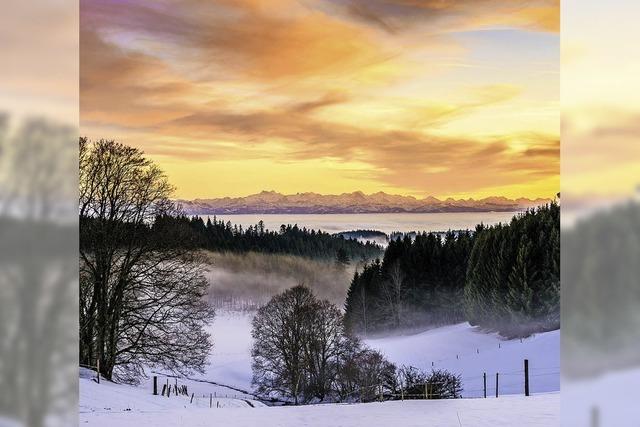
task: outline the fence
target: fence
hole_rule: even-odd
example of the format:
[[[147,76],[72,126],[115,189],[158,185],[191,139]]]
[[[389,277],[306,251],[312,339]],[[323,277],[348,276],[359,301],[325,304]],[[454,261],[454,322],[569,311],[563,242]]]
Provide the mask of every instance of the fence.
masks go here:
[[[375,394],[378,401],[393,400],[440,399],[445,398],[451,398],[453,394],[462,398],[477,398],[468,394],[479,393],[479,398],[498,397],[503,394],[523,394],[527,396],[531,396],[531,380],[538,378],[552,375],[559,376],[559,367],[544,367],[540,368],[530,367],[529,360],[525,359],[521,370],[505,372],[487,373],[473,377],[460,378],[460,385],[463,392],[459,395],[451,390],[443,390],[437,386],[452,386],[450,381],[444,382],[430,381],[401,386],[399,390],[393,391],[385,390],[382,384],[378,384],[361,388],[347,395],[359,397],[362,403],[362,396]],[[480,382],[480,389],[466,388],[465,384]],[[416,390],[421,389],[420,393],[410,393],[406,390]],[[514,386],[518,387],[519,393],[514,393]],[[501,393],[505,388],[508,393]]]
[[[255,407],[254,404],[255,397],[245,392],[235,393],[222,393],[216,392],[195,394],[195,392],[190,392],[187,384],[180,384],[179,377],[172,375],[153,375],[152,390],[153,395],[160,397],[185,397],[189,399],[189,403],[197,407],[222,408],[231,406],[236,408],[241,401],[249,407]],[[189,378],[181,378],[194,382],[210,383],[208,381]],[[213,385],[224,387],[217,384],[211,383]],[[162,383],[162,387],[160,390],[160,383]]]

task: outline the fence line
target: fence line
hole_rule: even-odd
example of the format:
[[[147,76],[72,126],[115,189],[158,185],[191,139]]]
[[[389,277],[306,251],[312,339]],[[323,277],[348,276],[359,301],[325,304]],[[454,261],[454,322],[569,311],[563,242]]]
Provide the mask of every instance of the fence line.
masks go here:
[[[525,395],[529,397],[529,379],[560,374],[559,367],[543,367],[529,368],[528,362],[525,358],[524,369],[515,371],[491,373],[468,377],[460,377],[460,386],[463,392],[460,398],[481,398],[473,396],[469,397],[468,393],[480,393],[487,399],[489,391],[495,391],[495,397],[497,398],[506,391],[511,395],[515,388],[520,388]],[[447,394],[448,390],[433,390],[434,386],[451,385],[451,381],[427,381],[400,386],[400,392],[395,386],[391,388],[383,383],[364,385],[343,395],[340,401],[347,401],[350,397],[359,396],[361,402],[364,395],[373,391],[374,400],[384,401],[393,400],[439,399]],[[190,403],[195,402],[196,406],[203,406],[203,399],[209,403],[209,408],[213,407],[213,396],[216,400],[216,408],[228,406],[219,400],[224,395],[211,392],[208,397],[204,393],[201,399],[193,393],[189,394],[186,384],[178,385],[178,376],[168,375],[161,375],[167,378],[161,393],[157,393],[157,376],[154,376],[154,393],[169,397],[173,395],[190,397]],[[254,399],[262,400],[266,399],[243,392],[241,396],[224,394],[225,399],[230,398],[246,402],[248,406],[254,407],[246,397],[250,396]],[[482,379],[482,388],[465,388],[464,385]],[[417,387],[424,388],[424,393],[405,393],[405,390],[413,389]],[[495,378],[495,386],[491,386],[491,380],[487,384],[487,379]],[[174,378],[174,384],[169,384],[169,378]],[[193,381],[190,377],[185,379]],[[501,376],[503,381],[498,381]],[[513,379],[519,377],[518,381]],[[545,372],[552,369],[552,372]],[[209,381],[200,381],[205,383]]]

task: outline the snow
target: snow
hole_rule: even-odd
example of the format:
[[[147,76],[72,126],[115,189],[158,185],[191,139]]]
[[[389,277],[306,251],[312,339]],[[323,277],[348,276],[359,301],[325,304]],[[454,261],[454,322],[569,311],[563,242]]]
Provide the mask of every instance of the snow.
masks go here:
[[[559,331],[540,334],[527,339],[506,341],[496,335],[480,332],[466,323],[434,329],[411,335],[385,337],[365,340],[366,345],[383,351],[392,362],[429,369],[441,367],[462,375],[465,397],[482,396],[482,372],[488,373],[489,397],[494,396],[495,372],[501,372],[501,398],[392,402],[361,404],[327,404],[296,407],[267,407],[251,395],[251,313],[219,312],[210,329],[215,343],[205,374],[195,374],[186,379],[178,379],[178,385],[187,385],[189,393],[194,393],[194,401],[190,404],[190,396],[152,396],[152,375],[159,375],[159,392],[164,383],[175,384],[176,379],[154,372],[138,386],[115,384],[104,380],[97,384],[93,372],[82,369],[80,375],[80,420],[83,426],[210,426],[214,425],[243,426],[340,426],[344,427],[375,426],[398,424],[405,426],[547,426],[559,423],[560,394],[552,392],[559,390]],[[522,360],[530,359],[532,397],[523,397]],[[209,408],[209,394],[214,394],[213,408]]]
[[[465,322],[455,325],[438,328],[412,335],[396,336],[364,340],[369,347],[382,351],[388,359],[397,364],[418,367],[426,370],[437,369],[446,369],[463,377],[463,397],[481,397],[483,393],[483,373],[487,374],[487,394],[495,397],[495,374],[500,372],[499,385],[499,394],[524,394],[524,359],[529,359],[530,381],[530,393],[537,393],[560,391],[560,330],[538,334],[522,340],[505,340],[496,334],[482,332]]]
[[[638,384],[640,384],[640,369],[638,365],[615,372],[609,372],[599,377],[577,381],[575,380],[563,379],[562,397],[562,417],[563,425],[598,425],[602,427],[637,427],[640,416],[640,407],[637,403],[638,399]]]
[[[255,401],[249,396],[245,396],[223,387],[178,378],[178,385],[186,385],[190,394],[194,393],[194,400],[190,404],[190,396],[176,395],[169,397],[152,395],[152,379],[150,378],[144,381],[138,386],[113,383],[102,379],[99,385],[95,380],[95,373],[81,367],[79,384],[80,392],[79,413],[98,413],[109,414],[127,412],[163,412],[177,409],[196,408],[209,408],[209,395],[215,393],[216,397],[212,399],[213,407],[238,407],[265,406],[261,402]],[[162,385],[166,383],[166,378],[159,378],[159,393],[162,389]],[[175,379],[171,378],[168,384],[175,385]]]
[[[184,408],[166,412],[153,410],[104,413],[96,412],[80,414],[80,425],[102,426],[107,427],[116,425],[121,427],[160,426],[182,426],[199,427],[218,425],[240,427],[286,427],[290,426],[311,427],[330,426],[349,427],[401,425],[405,427],[430,425],[445,427],[457,427],[461,426],[482,427],[520,426],[543,427],[559,424],[559,393],[539,395],[527,398],[520,396],[510,396],[499,399],[477,399],[402,401],[360,404],[333,404],[292,407],[228,408]]]
[[[251,348],[252,344],[251,329],[251,322],[253,315],[248,313],[219,311],[213,323],[209,328],[214,344],[214,348],[209,359],[209,365],[206,369],[206,373],[195,377],[214,381],[243,390],[250,390],[252,377],[251,364]]]

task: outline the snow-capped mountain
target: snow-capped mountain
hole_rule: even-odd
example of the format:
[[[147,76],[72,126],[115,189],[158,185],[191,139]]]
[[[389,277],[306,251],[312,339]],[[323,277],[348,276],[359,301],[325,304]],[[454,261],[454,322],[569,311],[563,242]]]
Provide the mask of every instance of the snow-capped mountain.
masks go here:
[[[262,192],[244,197],[185,200],[178,200],[187,214],[301,214],[360,213],[411,213],[516,211],[547,203],[547,199],[532,199],[521,198],[514,200],[503,197],[490,197],[478,200],[470,199],[452,199],[440,200],[431,196],[421,199],[410,196],[395,195],[379,192],[367,195],[360,191],[335,195],[325,195],[309,192],[286,195],[273,191],[262,191]]]

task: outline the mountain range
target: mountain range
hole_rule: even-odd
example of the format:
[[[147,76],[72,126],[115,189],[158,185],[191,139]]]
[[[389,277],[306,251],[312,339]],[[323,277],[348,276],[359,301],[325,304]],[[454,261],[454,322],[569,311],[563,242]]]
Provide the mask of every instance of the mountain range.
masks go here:
[[[177,200],[187,214],[215,215],[234,214],[329,214],[384,213],[410,213],[515,211],[522,210],[549,202],[549,199],[530,199],[526,198],[510,199],[503,197],[489,197],[481,199],[457,199],[449,198],[442,200],[432,197],[421,199],[410,196],[394,195],[381,192],[367,195],[360,191],[335,195],[325,195],[309,192],[285,195],[274,191],[262,191],[262,192],[243,197],[230,197],[188,200]]]

